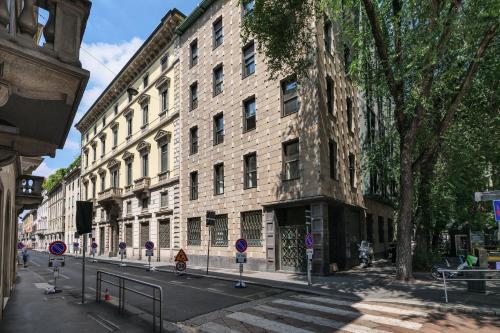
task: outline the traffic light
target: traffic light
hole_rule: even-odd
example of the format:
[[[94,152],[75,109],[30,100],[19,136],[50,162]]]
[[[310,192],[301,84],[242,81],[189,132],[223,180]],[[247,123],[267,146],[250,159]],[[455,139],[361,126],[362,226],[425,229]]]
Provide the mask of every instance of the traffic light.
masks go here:
[[[307,209],[305,211],[305,216],[306,224],[311,224],[311,210]]]
[[[207,211],[206,214],[206,226],[213,226],[215,223],[216,214],[215,211]]]

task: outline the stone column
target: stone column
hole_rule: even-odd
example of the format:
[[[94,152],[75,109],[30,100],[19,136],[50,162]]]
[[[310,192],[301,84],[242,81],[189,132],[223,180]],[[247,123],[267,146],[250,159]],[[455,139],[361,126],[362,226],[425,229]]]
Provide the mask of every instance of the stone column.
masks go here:
[[[277,222],[276,215],[274,210],[267,210],[263,212],[264,222],[264,230],[266,251],[267,269],[269,271],[275,271],[277,262],[276,255],[276,238]]]

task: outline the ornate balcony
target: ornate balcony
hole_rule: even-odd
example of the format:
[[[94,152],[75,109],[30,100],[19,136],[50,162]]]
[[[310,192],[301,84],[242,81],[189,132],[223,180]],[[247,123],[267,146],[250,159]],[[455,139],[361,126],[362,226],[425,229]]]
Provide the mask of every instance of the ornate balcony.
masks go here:
[[[170,171],[165,171],[167,172],[159,173],[158,175],[159,183],[163,183],[167,182],[170,178]]]
[[[17,181],[16,196],[16,206],[22,209],[33,209],[38,207],[41,203],[43,199],[42,192],[42,184],[45,178],[29,175],[25,175],[18,177]]]
[[[87,0],[0,0],[0,162],[7,165],[7,160],[16,155],[31,156],[55,155],[56,148],[62,148],[70,128],[89,78],[89,72],[81,68],[79,58],[80,46],[90,11],[91,3]],[[39,22],[39,17],[47,20],[45,26]],[[41,39],[42,34],[45,41],[42,46]]]
[[[148,177],[143,177],[134,181],[134,187],[133,191],[135,195],[139,197],[143,195],[143,194],[147,194],[149,191],[150,182],[150,178]]]
[[[111,206],[116,205],[121,206],[122,189],[121,188],[111,187],[102,192],[98,193],[98,198],[97,200],[98,204],[102,206],[108,211]]]

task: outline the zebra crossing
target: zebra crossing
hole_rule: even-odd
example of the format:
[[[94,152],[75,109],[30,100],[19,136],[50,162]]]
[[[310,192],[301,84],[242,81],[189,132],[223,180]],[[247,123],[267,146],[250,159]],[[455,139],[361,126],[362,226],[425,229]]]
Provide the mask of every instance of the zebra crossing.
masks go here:
[[[422,310],[393,305],[383,305],[360,301],[354,301],[330,297],[295,294],[284,298],[271,299],[264,303],[258,304],[229,313],[198,326],[196,331],[202,333],[322,333],[335,332],[364,333],[417,332],[422,331],[428,314]]]

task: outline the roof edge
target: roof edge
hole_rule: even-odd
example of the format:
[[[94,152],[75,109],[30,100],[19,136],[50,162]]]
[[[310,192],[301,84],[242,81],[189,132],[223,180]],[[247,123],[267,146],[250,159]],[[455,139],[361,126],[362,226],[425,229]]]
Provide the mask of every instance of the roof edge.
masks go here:
[[[182,35],[185,31],[186,32],[189,27],[193,25],[196,21],[216,0],[203,0],[191,13],[181,24],[177,27],[176,32],[178,35]]]

